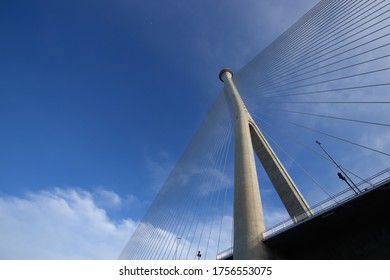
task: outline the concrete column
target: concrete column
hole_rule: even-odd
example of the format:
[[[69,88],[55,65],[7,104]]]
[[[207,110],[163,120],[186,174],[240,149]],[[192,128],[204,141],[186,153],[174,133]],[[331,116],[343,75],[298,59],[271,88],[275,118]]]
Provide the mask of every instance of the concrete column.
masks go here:
[[[235,161],[234,184],[234,235],[233,258],[242,260],[249,259],[271,259],[270,252],[266,246],[261,240],[261,233],[265,231],[264,221],[258,181],[250,132],[248,114],[236,88],[232,80],[232,72],[227,69],[223,69],[220,73],[219,77],[224,83],[224,90],[233,107],[235,116]]]
[[[295,218],[298,222],[312,215],[312,213],[308,204],[278,158],[265,138],[252,119],[249,121],[250,127],[251,137],[254,149],[260,161],[270,180],[278,194],[291,218]]]

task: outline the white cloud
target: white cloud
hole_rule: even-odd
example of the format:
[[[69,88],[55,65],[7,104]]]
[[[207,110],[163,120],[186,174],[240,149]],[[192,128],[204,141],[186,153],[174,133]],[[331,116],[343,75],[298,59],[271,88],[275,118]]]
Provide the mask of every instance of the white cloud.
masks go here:
[[[129,219],[115,221],[111,219],[103,208],[99,207],[94,199],[96,195],[83,190],[54,188],[50,190],[44,190],[27,194],[23,197],[9,196],[0,197],[0,230],[1,234],[0,251],[0,259],[116,259],[135,227],[135,222]],[[119,196],[112,192],[100,188],[98,195],[108,198],[115,204],[120,202]]]
[[[96,204],[102,207],[117,207],[121,205],[122,201],[121,197],[117,194],[111,191],[106,190],[100,187],[93,193],[93,196]]]

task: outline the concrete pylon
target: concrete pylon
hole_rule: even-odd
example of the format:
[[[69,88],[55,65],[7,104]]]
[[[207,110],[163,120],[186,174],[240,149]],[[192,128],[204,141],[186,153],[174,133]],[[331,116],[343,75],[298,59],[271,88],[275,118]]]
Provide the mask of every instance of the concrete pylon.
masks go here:
[[[249,123],[253,147],[261,163],[269,178],[291,218],[292,218],[296,221],[300,221],[312,215],[310,207],[297,187],[274,152],[268,142],[252,119],[249,122]]]
[[[303,219],[302,213],[310,213],[310,209],[306,202],[291,179],[251,117],[232,79],[233,75],[232,71],[226,68],[221,70],[219,76],[220,80],[224,82],[224,90],[233,109],[235,120],[235,160],[234,183],[234,234],[233,259],[270,259],[274,258],[272,251],[261,241],[261,234],[265,231],[264,218],[263,214],[258,180],[253,150],[255,150],[260,160],[290,215],[296,216],[297,219]]]

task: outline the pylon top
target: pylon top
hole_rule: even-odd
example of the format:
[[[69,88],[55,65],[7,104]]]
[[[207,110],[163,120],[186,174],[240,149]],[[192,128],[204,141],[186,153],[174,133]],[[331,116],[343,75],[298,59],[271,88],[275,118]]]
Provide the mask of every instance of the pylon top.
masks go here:
[[[228,68],[224,68],[220,71],[219,75],[219,79],[223,82],[224,82],[222,78],[222,75],[227,72],[231,74],[233,78],[233,72]]]

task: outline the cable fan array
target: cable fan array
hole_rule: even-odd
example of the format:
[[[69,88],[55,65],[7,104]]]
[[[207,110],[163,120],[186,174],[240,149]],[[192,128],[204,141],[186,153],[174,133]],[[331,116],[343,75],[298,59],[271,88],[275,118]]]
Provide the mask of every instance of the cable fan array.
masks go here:
[[[370,0],[349,1],[345,0],[324,0],[319,3],[235,75],[234,80],[249,111],[311,207],[325,200],[336,200],[334,194],[341,192],[353,192],[336,174],[341,167],[351,177],[358,189],[375,184],[373,174],[385,169],[381,176],[388,176],[390,125],[389,105],[390,83],[390,1]],[[219,252],[232,246],[232,227],[234,122],[227,102],[222,92],[201,125],[120,255],[119,259],[214,259]],[[267,228],[279,222],[288,216],[261,166],[257,161],[262,200]],[[326,154],[318,146],[319,140]],[[330,159],[329,155],[336,159],[337,164]]]

